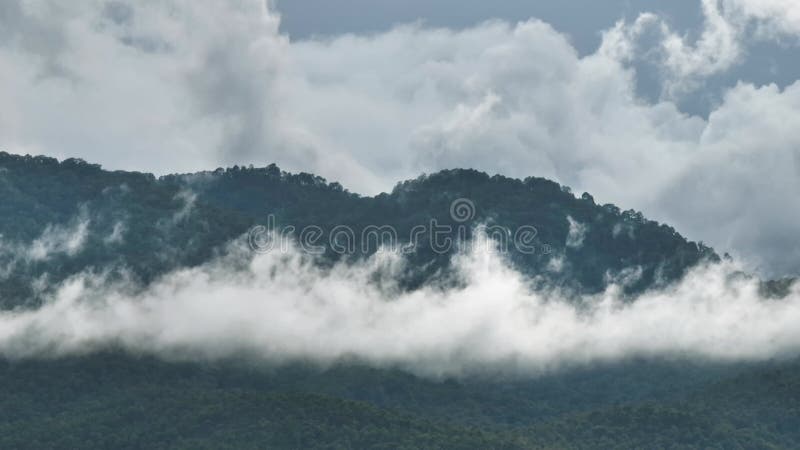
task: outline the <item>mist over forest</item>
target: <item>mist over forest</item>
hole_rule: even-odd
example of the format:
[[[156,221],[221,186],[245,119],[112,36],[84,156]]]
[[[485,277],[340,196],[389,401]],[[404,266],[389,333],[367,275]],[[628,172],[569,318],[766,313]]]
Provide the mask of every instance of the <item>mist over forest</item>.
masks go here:
[[[800,447],[800,282],[800,18],[800,2],[789,0],[582,0],[489,2],[482,0],[83,0],[0,0],[0,449],[537,449],[651,448],[768,449]]]
[[[771,396],[785,393],[800,350],[800,295],[793,279],[764,280],[704,244],[688,241],[671,227],[646,219],[641,213],[598,202],[588,193],[577,196],[567,187],[542,178],[513,179],[472,170],[447,170],[399,183],[391,192],[371,197],[356,195],[315,175],[287,173],[276,167],[240,167],[170,176],[106,170],[87,161],[0,154],[3,213],[0,343],[9,414],[21,405],[33,416],[50,418],[41,425],[63,429],[42,443],[53,446],[84,445],[98,423],[116,424],[136,408],[171,410],[189,424],[228,410],[228,420],[214,419],[220,437],[236,435],[241,445],[322,445],[305,432],[307,426],[326,427],[345,409],[352,424],[324,431],[324,439],[370,446],[387,440],[449,447],[481,445],[510,447],[611,445],[611,429],[632,434],[625,446],[669,442],[691,425],[693,444],[718,442],[700,435],[725,429],[751,415],[764,425],[784,407]],[[760,401],[739,406],[736,414],[708,419],[708,408],[723,410],[731,400],[717,389],[740,389],[767,389]],[[207,433],[172,428],[148,443],[176,446],[221,442]],[[767,434],[755,430],[725,435],[728,443],[785,443],[794,438],[788,425]],[[9,417],[4,443],[19,447],[42,429]],[[142,442],[143,436],[108,433],[100,446]],[[274,419],[242,435],[234,430],[266,415]],[[149,433],[160,424],[150,418],[136,421],[135,433]],[[590,425],[608,430],[579,436],[567,430]],[[98,379],[105,380],[102,395],[88,389]],[[54,425],[61,407],[73,419]],[[43,395],[60,399],[56,411]],[[117,415],[100,414],[116,402]],[[779,384],[761,383],[764,371]],[[460,399],[448,407],[439,401],[454,396]],[[92,398],[93,407],[80,406],[81,398]],[[668,425],[675,419],[686,422],[677,429]]]

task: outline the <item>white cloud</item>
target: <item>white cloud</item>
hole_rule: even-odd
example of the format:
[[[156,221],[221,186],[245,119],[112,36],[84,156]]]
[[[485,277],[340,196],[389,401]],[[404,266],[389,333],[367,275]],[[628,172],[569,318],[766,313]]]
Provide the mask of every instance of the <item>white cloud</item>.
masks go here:
[[[4,150],[82,157],[112,167],[161,172],[206,169],[218,165],[279,163],[284,169],[310,171],[340,181],[349,188],[368,193],[386,189],[400,179],[443,168],[471,167],[512,176],[545,176],[593,193],[598,199],[641,210],[691,236],[740,255],[771,273],[800,270],[800,244],[795,242],[800,201],[788,193],[797,191],[797,151],[800,132],[795,114],[800,88],[796,83],[783,90],[744,83],[730,89],[707,119],[682,114],[670,99],[697,87],[705,77],[722,73],[741,59],[750,26],[773,24],[783,35],[796,32],[797,7],[792,1],[704,0],[706,23],[697,40],[678,34],[652,13],[607,31],[599,52],[580,58],[565,36],[536,19],[514,25],[494,21],[460,31],[405,26],[368,36],[347,35],[324,40],[292,42],[278,32],[279,18],[258,0],[212,1],[199,6],[190,1],[105,3],[98,0],[63,7],[54,2],[12,2],[2,26],[7,38],[0,47],[1,98],[7,107],[0,112],[0,131]],[[666,95],[653,104],[637,97],[635,61],[644,58],[662,71]]]
[[[666,59],[665,64],[679,80],[695,76],[708,76],[728,69],[739,60],[742,51],[741,44],[738,40],[742,38],[741,32],[725,18],[719,8],[718,0],[702,0],[702,4],[705,21],[704,28],[700,37],[693,46],[687,44],[686,38],[670,32],[665,38],[662,44],[666,52]]]
[[[583,246],[586,233],[588,230],[588,225],[579,222],[575,220],[570,216],[567,216],[569,227],[566,242],[566,247],[577,249]]]
[[[758,32],[762,38],[777,38],[796,35],[800,32],[800,3],[793,0],[721,0],[724,6],[732,16],[738,16],[740,20],[755,20]]]
[[[191,214],[194,209],[196,203],[197,197],[195,193],[188,190],[181,190],[174,196],[173,200],[182,203],[178,210],[173,215],[170,221],[172,225],[179,223],[187,219]]]
[[[30,264],[49,260],[57,256],[73,257],[82,252],[89,236],[89,227],[91,222],[86,208],[81,207],[80,212],[67,223],[63,224],[48,224],[36,238],[29,242],[13,241],[0,234],[0,280],[13,275],[18,267]]]
[[[390,254],[380,254],[360,265],[319,269],[294,250],[258,255],[241,273],[230,269],[242,262],[223,259],[199,268],[171,273],[142,292],[124,284],[108,286],[103,279],[83,275],[66,282],[43,307],[34,311],[0,311],[0,354],[9,357],[34,357],[83,353],[111,346],[172,358],[213,359],[243,354],[272,364],[300,360],[326,364],[353,357],[379,367],[392,366],[431,376],[494,372],[533,374],[576,364],[589,364],[631,357],[683,357],[733,361],[790,357],[800,353],[800,292],[796,289],[783,301],[760,299],[756,282],[736,274],[735,267],[722,264],[695,269],[681,284],[663,291],[648,292],[632,304],[622,300],[617,286],[598,296],[584,298],[581,307],[563,300],[556,291],[529,292],[527,281],[484,246],[475,246],[472,254],[462,255],[455,266],[467,284],[462,288],[443,289],[433,286],[410,292],[368,282],[378,273],[395,271],[402,260]],[[234,250],[227,258],[243,257]]]
[[[34,261],[40,261],[49,259],[55,254],[65,254],[69,256],[74,256],[82,250],[88,236],[88,229],[90,221],[83,213],[82,216],[68,226],[56,225],[48,225],[39,237],[32,242],[27,252],[26,259]]]

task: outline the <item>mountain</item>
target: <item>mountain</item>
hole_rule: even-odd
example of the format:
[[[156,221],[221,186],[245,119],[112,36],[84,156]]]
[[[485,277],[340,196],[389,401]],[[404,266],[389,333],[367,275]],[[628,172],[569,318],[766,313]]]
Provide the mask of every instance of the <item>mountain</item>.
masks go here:
[[[669,226],[650,221],[634,210],[623,211],[611,204],[598,205],[588,193],[576,198],[568,188],[541,178],[515,179],[468,170],[448,170],[400,183],[390,192],[371,197],[359,196],[312,174],[289,174],[272,165],[263,169],[235,167],[207,172],[156,177],[151,174],[103,170],[100,166],[76,159],[59,160],[42,156],[21,156],[0,152],[0,255],[0,296],[3,308],[38,305],[46,289],[37,291],[34,286],[50,286],[83,271],[124,272],[144,285],[176,268],[197,266],[212,259],[229,241],[245,236],[252,227],[274,220],[278,228],[293,226],[297,234],[308,227],[319,227],[327,259],[338,260],[343,254],[333,251],[330,237],[339,225],[352,229],[354,255],[364,257],[376,251],[379,242],[366,232],[388,226],[395,230],[398,244],[409,243],[414,227],[435,224],[464,230],[464,238],[471,238],[477,224],[512,233],[525,227],[531,231],[527,252],[507,243],[508,256],[516,268],[542,282],[579,293],[598,292],[625,270],[637,269],[639,275],[626,286],[631,293],[674,282],[700,261],[720,259],[709,246],[688,241]],[[416,251],[409,255],[412,270],[402,276],[409,289],[421,285],[446,269],[457,246],[437,250],[429,235],[423,235]],[[450,213],[452,204],[466,198],[470,221],[461,222]]]
[[[394,367],[372,367],[348,359],[325,365],[304,361],[275,365],[236,354],[223,358],[159,356],[119,347],[114,343],[69,356],[46,355],[38,359],[0,357],[0,448],[490,448],[792,448],[800,438],[800,361],[789,358],[756,362],[701,360],[680,353],[668,358],[631,357],[522,377],[506,376],[420,377]],[[390,192],[371,197],[359,196],[312,174],[289,174],[272,165],[264,168],[240,167],[158,177],[149,174],[106,170],[82,160],[0,154],[0,300],[5,318],[38,308],[65,279],[80,273],[101,273],[112,279],[129,279],[141,289],[176,269],[200,266],[216,259],[231,241],[249,243],[254,227],[274,222],[277,229],[318,227],[325,251],[315,264],[352,263],[377,252],[381,240],[363,239],[370,227],[390,226],[404,245],[415,227],[432,223],[464,231],[464,238],[474,237],[478,229],[535,230],[525,243],[536,252],[509,245],[507,259],[534,282],[576,294],[596,293],[634,271],[624,286],[632,302],[640,292],[677,283],[694,265],[720,259],[711,248],[687,240],[671,228],[610,204],[598,205],[589,193],[575,197],[568,188],[541,178],[514,179],[468,170],[447,170],[400,183]],[[411,264],[400,274],[403,289],[413,290],[424,284],[445,282],[457,245],[438,251],[428,235],[407,255]],[[351,252],[339,252],[330,238],[338,226],[347,226],[356,238]],[[766,283],[764,289],[778,294],[790,288],[789,280]],[[9,346],[26,344],[24,335]]]

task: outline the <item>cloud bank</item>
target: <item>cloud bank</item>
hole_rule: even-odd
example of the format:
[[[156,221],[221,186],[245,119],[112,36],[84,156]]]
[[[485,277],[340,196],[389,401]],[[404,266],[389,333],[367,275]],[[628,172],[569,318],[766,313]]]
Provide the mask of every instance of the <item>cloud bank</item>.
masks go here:
[[[389,189],[396,181],[443,168],[470,167],[517,177],[540,175],[592,193],[600,200],[638,209],[656,219],[669,222],[684,234],[739,256],[769,276],[800,271],[800,244],[797,240],[800,168],[800,83],[787,86],[738,84],[727,90],[707,117],[687,115],[676,106],[685,98],[703,94],[705,80],[723,74],[746,58],[749,42],[770,40],[796,46],[800,25],[795,1],[703,0],[704,28],[695,36],[683,35],[654,13],[609,27],[597,52],[581,57],[564,34],[535,19],[515,24],[495,21],[458,31],[409,25],[370,35],[346,35],[319,40],[291,41],[279,32],[280,17],[259,0],[211,1],[200,8],[188,0],[162,2],[90,1],[64,6],[56,2],[5,1],[0,16],[0,103],[12,106],[0,109],[0,145],[7,151],[83,157],[111,167],[162,172],[207,169],[218,165],[279,163],[286,170],[315,172],[365,194]],[[636,86],[651,72],[662,93],[657,99],[641,99]]]
[[[380,252],[364,263],[322,269],[297,250],[248,256],[234,246],[225,257],[201,267],[170,274],[146,289],[85,274],[65,282],[38,310],[0,312],[0,355],[9,358],[50,357],[84,353],[111,347],[169,358],[214,359],[244,355],[273,365],[302,360],[326,365],[346,358],[379,367],[398,367],[420,375],[434,377],[485,374],[532,375],[571,366],[638,357],[680,357],[727,361],[758,360],[797,356],[800,351],[800,287],[794,287],[784,300],[760,299],[756,281],[740,275],[732,265],[720,264],[698,268],[681,283],[666,290],[646,293],[632,303],[623,302],[617,286],[576,303],[563,299],[556,290],[530,291],[529,281],[507,266],[502,258],[482,245],[458,257],[455,275],[465,282],[459,289],[429,286],[410,292],[398,289],[391,281],[404,262],[397,254]]]

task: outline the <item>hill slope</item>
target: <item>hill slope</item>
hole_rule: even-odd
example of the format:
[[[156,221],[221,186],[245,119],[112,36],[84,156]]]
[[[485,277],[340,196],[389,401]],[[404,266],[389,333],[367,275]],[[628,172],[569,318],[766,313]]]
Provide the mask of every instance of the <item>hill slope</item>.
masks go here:
[[[685,360],[624,360],[521,379],[477,378],[430,380],[392,369],[378,369],[342,362],[326,369],[299,363],[275,367],[235,358],[216,362],[170,362],[106,348],[104,352],[52,359],[0,361],[0,446],[7,448],[598,448],[779,448],[792,446],[799,438],[797,361],[726,364]],[[349,226],[358,238],[369,226],[391,225],[401,238],[432,220],[454,227],[467,224],[467,238],[479,224],[508,228],[535,227],[534,246],[548,251],[524,252],[511,246],[508,257],[516,268],[545,282],[581,293],[602,290],[614,274],[636,267],[641,275],[627,287],[631,293],[676,281],[703,259],[718,260],[712,249],[685,239],[672,229],[611,205],[598,205],[588,193],[577,198],[566,188],[540,177],[518,180],[467,170],[443,171],[398,184],[392,192],[372,197],[361,197],[311,174],[287,174],[276,167],[219,169],[212,172],[164,176],[105,170],[86,161],[0,154],[0,289],[0,301],[5,309],[36,308],[48,292],[68,277],[85,271],[104,272],[145,285],[176,268],[196,266],[212,260],[231,240],[239,239],[273,215],[278,226],[319,226],[328,251],[320,264],[341,258],[327,238],[339,224]],[[455,248],[439,253],[424,239],[410,258],[411,270],[403,275],[409,289],[445,273]],[[474,208],[465,222],[451,211],[452,204],[463,198]],[[376,252],[378,241],[355,242],[355,259]]]
[[[299,365],[277,369],[233,361],[213,364],[167,363],[151,359],[109,353],[51,361],[3,362],[0,367],[0,445],[7,448],[455,448],[792,448],[800,436],[798,363],[725,366],[685,362],[658,363],[634,361],[545,376],[527,381],[454,380],[430,381],[389,370],[377,370],[354,366],[338,366],[325,371]]]
[[[106,170],[75,158],[60,162],[52,158],[0,154],[0,236],[0,298],[5,308],[36,304],[39,292],[31,286],[49,286],[83,271],[124,271],[145,284],[171,270],[206,263],[227,243],[246,234],[251,227],[268,223],[271,214],[279,227],[294,226],[298,233],[307,226],[318,226],[323,234],[318,241],[326,246],[328,259],[341,256],[331,249],[330,232],[342,224],[354,231],[354,252],[363,255],[376,251],[378,240],[362,239],[370,227],[392,226],[401,244],[410,240],[414,227],[435,223],[455,229],[464,225],[468,239],[476,225],[498,226],[511,232],[529,226],[536,230],[530,244],[534,252],[522,252],[510,244],[509,256],[517,268],[546,282],[570,288],[578,292],[596,292],[603,289],[610,277],[626,269],[641,269],[641,276],[628,288],[633,292],[679,279],[686,270],[705,258],[718,259],[712,249],[685,239],[672,228],[648,220],[634,210],[622,211],[614,205],[597,205],[588,193],[577,199],[567,188],[542,178],[513,179],[467,170],[445,171],[398,184],[392,192],[367,198],[347,192],[340,185],[306,173],[292,175],[275,167],[218,169],[212,172],[157,177],[147,174]],[[440,252],[425,234],[410,258],[415,271],[405,275],[409,287],[419,285],[448,265],[455,246]],[[449,208],[457,199],[468,199],[474,207],[468,222],[455,221]]]

